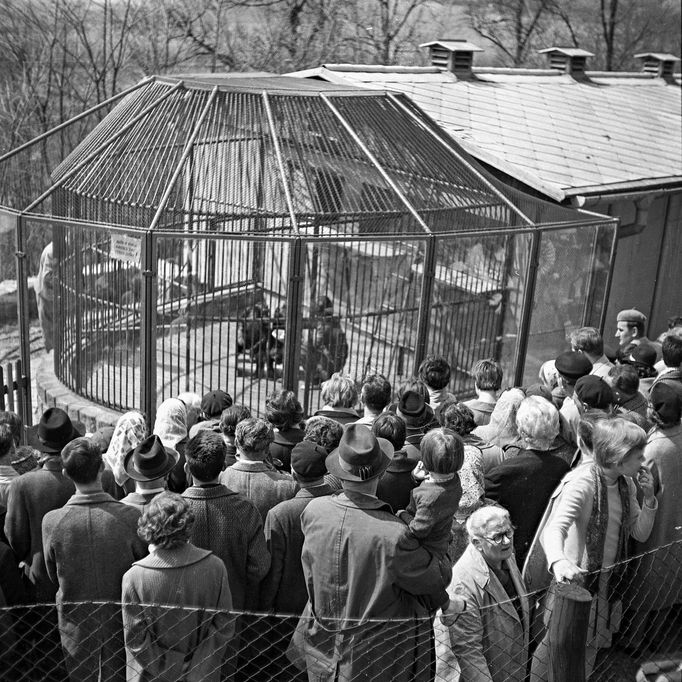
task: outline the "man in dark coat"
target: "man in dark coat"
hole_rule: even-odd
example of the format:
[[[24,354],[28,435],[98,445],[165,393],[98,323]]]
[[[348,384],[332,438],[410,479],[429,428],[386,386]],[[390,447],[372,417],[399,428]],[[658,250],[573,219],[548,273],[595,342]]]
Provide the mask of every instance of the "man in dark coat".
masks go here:
[[[266,547],[261,517],[255,505],[244,496],[219,483],[219,477],[225,465],[226,444],[219,434],[204,430],[199,432],[187,445],[185,469],[194,483],[182,493],[196,517],[191,536],[192,543],[203,549],[208,549],[224,561],[227,570],[234,609],[255,610],[258,606],[259,587],[270,566],[270,556]]]
[[[40,468],[21,476],[12,482],[9,489],[5,527],[5,534],[19,561],[23,562],[28,591],[28,598],[35,603],[55,601],[56,588],[45,573],[41,529],[43,517],[48,511],[62,507],[75,491],[74,483],[63,475],[60,452],[66,444],[81,435],[65,412],[59,408],[49,408],[42,416],[36,429],[29,433],[29,439],[43,455]]]
[[[294,477],[300,488],[295,497],[280,503],[269,511],[265,523],[265,536],[272,558],[271,568],[262,585],[260,610],[273,611],[277,614],[294,614],[300,617],[308,598],[301,560],[301,553],[304,539],[300,519],[301,513],[312,499],[332,494],[332,490],[325,482],[327,450],[311,442],[305,441],[294,446],[291,453],[291,465]],[[271,645],[265,663],[265,673],[276,679],[299,680],[297,671],[287,660],[285,654],[296,625],[296,618],[285,619],[278,616],[270,623],[268,635]]]
[[[47,573],[54,584],[58,585],[57,604],[61,641],[70,680],[125,680],[125,661],[121,612],[114,602],[119,601],[123,575],[133,562],[147,555],[147,546],[136,534],[140,511],[115,500],[102,490],[101,477],[104,466],[99,448],[88,438],[77,438],[63,448],[62,455],[63,472],[75,483],[76,492],[61,509],[52,510],[45,515],[42,525],[43,546]],[[165,460],[165,451],[162,446],[157,454]],[[113,602],[98,605],[76,602]]]
[[[366,679],[419,682],[430,679],[432,623],[429,615],[441,606],[444,611],[444,620],[448,625],[461,610],[462,602],[455,599],[450,605],[437,560],[415,542],[411,544],[407,528],[375,494],[378,479],[390,463],[393,449],[388,441],[376,438],[369,429],[360,424],[347,425],[338,448],[326,460],[327,470],[343,481],[343,493],[312,499],[300,516],[305,539],[301,556],[309,599],[292,640],[289,655],[299,668],[306,667],[309,679],[339,680]]]
[[[270,566],[270,556],[265,543],[261,513],[252,501],[240,492],[235,491],[220,483],[220,477],[225,465],[227,446],[219,434],[204,430],[189,441],[185,454],[186,460],[185,471],[194,483],[182,493],[196,517],[189,537],[192,543],[202,549],[210,550],[225,563],[234,609],[251,611],[258,608],[260,585]],[[231,679],[237,667],[245,679],[259,673],[253,660],[257,653],[255,646],[249,646],[247,638],[241,639],[241,632],[248,632],[249,639],[258,636],[260,619],[254,620],[247,615],[237,618],[235,638],[231,641],[222,674],[224,679]]]
[[[311,500],[318,497],[331,494],[333,490],[323,481],[326,470],[325,461],[328,453],[321,446],[305,441],[293,446],[291,464],[294,477],[300,488],[295,497],[280,503],[271,509],[266,517],[265,528],[265,535],[272,558],[270,570],[262,586],[260,606],[263,610],[273,610],[277,613],[288,613],[300,615],[307,601],[307,595],[301,560],[303,537],[300,521],[301,514]]]

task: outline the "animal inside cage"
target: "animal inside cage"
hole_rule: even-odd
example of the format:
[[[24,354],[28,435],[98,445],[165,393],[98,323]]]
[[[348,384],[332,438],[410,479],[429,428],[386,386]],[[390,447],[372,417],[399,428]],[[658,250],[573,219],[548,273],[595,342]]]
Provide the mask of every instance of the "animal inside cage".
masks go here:
[[[462,395],[472,392],[471,364],[486,356],[499,361],[509,384],[535,379],[540,362],[563,351],[567,329],[584,324],[600,325],[610,274],[616,223],[611,219],[558,206],[524,195],[492,178],[405,96],[286,77],[255,78],[212,76],[148,78],[126,93],[68,156],[49,168],[50,177],[38,196],[2,199],[15,209],[19,247],[31,239],[54,242],[55,371],[60,380],[84,398],[121,410],[137,408],[152,416],[159,401],[185,391],[228,390],[236,401],[260,410],[269,392],[280,386],[297,392],[308,415],[322,405],[320,386],[333,372],[343,371],[359,381],[370,372],[381,372],[395,385],[411,377],[428,354],[443,354],[453,367],[450,390]],[[14,173],[36,148],[30,144],[0,159],[0,175]],[[50,134],[34,145],[50,144]]]

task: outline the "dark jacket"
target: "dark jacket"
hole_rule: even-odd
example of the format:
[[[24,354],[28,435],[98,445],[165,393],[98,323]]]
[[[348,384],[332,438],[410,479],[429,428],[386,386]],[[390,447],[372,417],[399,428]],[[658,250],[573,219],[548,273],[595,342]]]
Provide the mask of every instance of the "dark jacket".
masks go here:
[[[190,539],[195,546],[210,550],[224,562],[227,570],[234,609],[255,610],[258,606],[259,587],[270,566],[270,555],[266,547],[261,516],[256,507],[244,496],[221,485],[203,487],[191,486],[183,494],[195,514],[195,521]]]
[[[506,460],[489,471],[485,479],[485,489],[486,497],[497,502],[509,511],[511,520],[515,527],[514,544],[517,564],[521,568],[550,497],[570,467],[566,460],[549,452],[530,450],[521,450],[517,456]]]
[[[408,536],[406,526],[391,513],[390,508],[375,497],[346,491],[329,497],[321,497],[311,501],[300,516],[305,538],[302,561],[309,599],[291,643],[290,654],[301,665],[307,665],[309,680],[366,679],[419,682],[430,679],[430,635],[432,628],[429,611],[445,603],[447,596],[437,560]],[[388,634],[386,620],[396,620]],[[413,543],[409,550],[405,542],[406,536]]]
[[[377,497],[384,502],[390,505],[394,512],[406,509],[410,501],[410,493],[418,484],[412,476],[412,472],[419,462],[418,456],[410,456],[405,448],[394,454],[391,462],[378,482]]]
[[[305,434],[303,430],[299,428],[291,428],[284,431],[275,431],[274,436],[274,440],[270,445],[269,452],[272,458],[280,460],[283,463],[281,469],[286,472],[291,472],[291,451],[296,444],[302,441]]]
[[[357,421],[361,417],[355,409],[351,408],[324,406],[315,412],[313,416],[323,416],[331,419],[343,425]]]
[[[299,490],[294,498],[280,503],[271,509],[266,517],[265,528],[265,537],[272,559],[270,570],[261,587],[260,609],[274,612],[278,614],[283,613],[301,614],[307,602],[307,594],[301,559],[301,553],[304,539],[300,518],[301,514],[311,500],[332,493],[331,488],[327,484]]]
[[[76,491],[72,481],[63,476],[61,459],[56,456],[45,459],[41,468],[27,473],[14,480],[10,486],[7,505],[7,515],[5,521],[5,533],[18,561],[25,563],[27,576],[35,588],[35,598],[38,602],[54,600],[57,588],[50,580],[45,571],[41,530],[43,518],[47,512],[62,507]]]

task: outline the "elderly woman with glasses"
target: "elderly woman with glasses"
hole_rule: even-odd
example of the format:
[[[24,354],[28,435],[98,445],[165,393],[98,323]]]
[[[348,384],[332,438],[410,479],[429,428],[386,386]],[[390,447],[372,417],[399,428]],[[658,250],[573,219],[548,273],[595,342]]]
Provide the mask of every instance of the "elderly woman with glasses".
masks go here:
[[[469,545],[454,567],[448,593],[451,598],[460,597],[466,601],[466,609],[450,627],[435,622],[436,638],[437,680],[490,680],[497,682],[522,682],[525,678],[528,659],[529,629],[529,607],[524,584],[513,557],[513,544],[514,530],[507,511],[497,506],[487,506],[474,511],[468,519],[466,525],[469,536]]]

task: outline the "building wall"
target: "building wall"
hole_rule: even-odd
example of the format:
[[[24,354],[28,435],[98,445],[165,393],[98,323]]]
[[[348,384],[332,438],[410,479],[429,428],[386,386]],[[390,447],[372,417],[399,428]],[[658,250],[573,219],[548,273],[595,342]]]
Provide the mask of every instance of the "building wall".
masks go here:
[[[634,307],[645,313],[649,317],[648,336],[654,339],[667,328],[667,319],[672,316],[682,314],[682,239],[682,189],[678,192],[658,196],[651,204],[644,229],[638,232],[629,226],[634,219],[635,209],[633,201],[625,201],[597,204],[592,210],[621,218],[621,235],[618,240],[617,252],[604,332],[606,342],[615,347],[616,316],[619,310]]]

